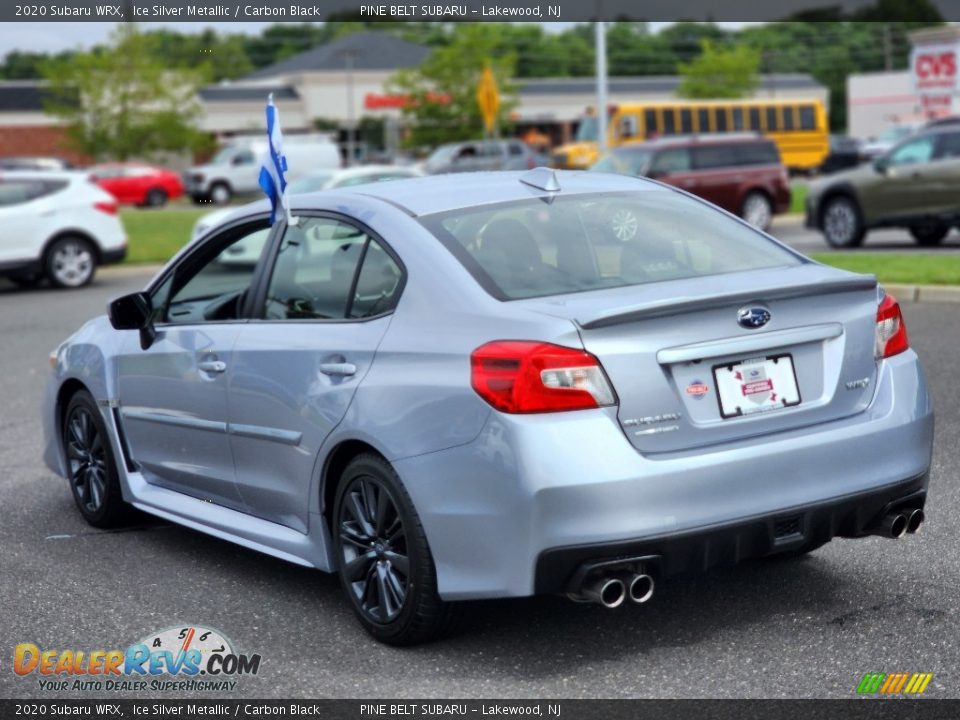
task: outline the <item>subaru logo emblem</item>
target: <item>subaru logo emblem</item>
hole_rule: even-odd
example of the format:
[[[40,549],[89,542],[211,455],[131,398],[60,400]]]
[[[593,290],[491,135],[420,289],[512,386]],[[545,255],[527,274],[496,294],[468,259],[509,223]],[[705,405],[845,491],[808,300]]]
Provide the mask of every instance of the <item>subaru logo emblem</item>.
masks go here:
[[[771,314],[767,309],[762,307],[746,307],[739,310],[737,314],[737,320],[739,325],[747,329],[756,329],[764,326],[771,320]]]

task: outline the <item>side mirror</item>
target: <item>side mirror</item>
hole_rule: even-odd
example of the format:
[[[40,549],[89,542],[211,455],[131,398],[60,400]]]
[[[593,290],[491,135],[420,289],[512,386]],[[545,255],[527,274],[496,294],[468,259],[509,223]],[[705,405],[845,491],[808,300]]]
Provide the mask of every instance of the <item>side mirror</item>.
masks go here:
[[[137,292],[116,299],[108,304],[108,315],[111,325],[118,330],[139,330],[141,348],[145,350],[149,348],[157,337],[151,318],[153,313],[152,301],[149,295],[143,292]]]

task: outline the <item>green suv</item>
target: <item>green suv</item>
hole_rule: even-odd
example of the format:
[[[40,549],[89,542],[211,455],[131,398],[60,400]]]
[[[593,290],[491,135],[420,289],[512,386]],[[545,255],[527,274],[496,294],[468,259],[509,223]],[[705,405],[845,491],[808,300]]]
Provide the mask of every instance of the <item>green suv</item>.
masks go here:
[[[806,203],[806,225],[821,230],[830,246],[848,248],[861,245],[868,229],[880,227],[906,227],[919,245],[935,246],[945,238],[954,224],[960,226],[960,126],[944,126],[931,128],[906,138],[872,163],[826,177],[811,183]]]

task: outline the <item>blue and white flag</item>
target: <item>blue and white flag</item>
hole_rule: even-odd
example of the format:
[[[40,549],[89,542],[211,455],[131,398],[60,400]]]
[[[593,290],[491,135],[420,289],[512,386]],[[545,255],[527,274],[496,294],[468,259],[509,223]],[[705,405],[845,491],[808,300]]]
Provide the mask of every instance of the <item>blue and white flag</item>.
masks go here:
[[[271,93],[268,98],[266,113],[268,148],[263,157],[259,177],[259,185],[271,202],[272,207],[271,216],[271,224],[277,221],[278,207],[282,209],[288,222],[290,221],[289,206],[286,195],[286,184],[285,174],[288,168],[282,145],[282,136],[278,112]]]

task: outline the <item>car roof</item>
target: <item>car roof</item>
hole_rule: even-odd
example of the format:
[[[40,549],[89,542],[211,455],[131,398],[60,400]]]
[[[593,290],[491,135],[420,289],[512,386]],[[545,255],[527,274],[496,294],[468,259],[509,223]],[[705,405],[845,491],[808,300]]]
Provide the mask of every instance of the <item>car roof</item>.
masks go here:
[[[735,132],[731,133],[705,133],[674,135],[656,138],[638,143],[631,143],[614,148],[615,151],[658,149],[677,147],[685,147],[695,145],[708,145],[738,143],[736,144],[763,142],[767,143],[774,142],[769,138],[757,132]]]
[[[549,198],[553,195],[565,196],[594,193],[657,190],[663,189],[659,183],[640,178],[593,172],[556,170],[555,174],[560,187],[559,193],[549,193],[521,181],[522,177],[531,171],[508,171],[444,174],[357,186],[337,191],[357,195],[378,198],[399,207],[415,217],[482,205],[536,198]]]

